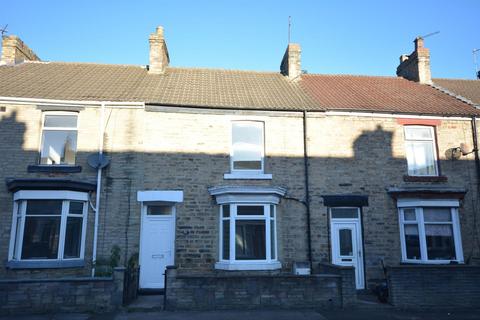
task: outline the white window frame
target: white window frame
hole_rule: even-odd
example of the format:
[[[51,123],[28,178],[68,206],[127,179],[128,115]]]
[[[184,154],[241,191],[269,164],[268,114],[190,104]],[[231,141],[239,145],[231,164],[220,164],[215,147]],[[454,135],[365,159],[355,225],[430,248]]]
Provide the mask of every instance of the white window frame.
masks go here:
[[[237,270],[271,270],[280,268],[281,264],[278,260],[277,224],[276,217],[276,205],[271,203],[242,203],[228,203],[220,205],[219,216],[220,221],[219,244],[219,262],[215,264],[216,269]],[[265,222],[266,259],[256,260],[239,260],[235,259],[235,249],[236,221],[241,221],[243,220],[256,220]],[[229,259],[223,259],[223,221],[227,220],[229,221],[230,236],[229,241]],[[238,206],[262,206],[264,211],[264,215],[237,215],[237,210]],[[271,257],[272,250],[271,249],[271,222],[273,219],[274,231],[273,229],[274,239],[274,252],[275,258]],[[223,217],[223,206],[226,205],[230,206],[230,213],[229,217]],[[271,207],[274,210],[273,217],[271,217]]]
[[[398,208],[402,262],[420,264],[448,264],[452,262],[463,263],[464,261],[460,227],[458,209],[458,200],[399,200],[397,204]],[[423,214],[423,207],[433,207],[450,208],[451,218],[452,222],[438,222],[438,224],[451,224],[452,228],[456,259],[454,260],[429,260],[428,257],[425,229],[425,225]],[[421,259],[408,259],[407,257],[405,237],[405,224],[417,225],[419,235]],[[404,209],[415,209],[416,220],[404,220]],[[426,224],[435,224],[435,222],[427,222]]]
[[[47,111],[43,112],[42,111],[41,128],[39,147],[39,153],[38,165],[43,166],[63,166],[61,167],[70,166],[75,166],[77,159],[78,142],[79,114],[78,112],[70,111]],[[75,158],[75,163],[71,164],[41,164],[42,153],[44,142],[44,138],[43,138],[45,129],[47,131],[76,131],[77,133],[76,141]],[[71,127],[45,127],[45,116],[56,116],[58,115],[63,116],[77,116],[76,126],[75,128]]]
[[[88,194],[83,192],[69,191],[24,190],[14,193],[14,200],[9,250],[8,261],[16,261],[28,263],[43,262],[74,261],[83,261],[85,253],[85,244],[88,210]],[[62,200],[62,206],[58,250],[57,259],[21,259],[21,254],[23,245],[26,211],[26,202],[29,200]],[[67,220],[68,216],[78,217],[82,217],[82,231],[80,247],[80,258],[64,258],[65,237]],[[70,201],[78,201],[83,202],[83,211],[82,215],[73,215],[69,214],[69,207]],[[15,245],[18,240],[18,246]]]
[[[405,125],[404,128],[405,153],[405,155],[407,158],[407,172],[409,176],[430,177],[435,177],[439,176],[438,158],[437,153],[437,143],[436,138],[435,131],[433,126],[419,125]],[[408,163],[408,159],[407,155],[408,149],[407,145],[409,141],[431,141],[432,145],[434,159],[435,173],[433,174],[415,174],[411,173]],[[432,139],[407,139],[406,131],[410,128],[416,128],[429,129],[431,132]]]
[[[265,121],[250,119],[237,119],[235,120],[231,120],[230,127],[230,173],[226,173],[224,176],[224,179],[260,179],[267,180],[272,179],[272,174],[264,174],[265,166],[265,129],[266,125]],[[262,128],[262,135],[261,139],[262,143],[261,154],[261,169],[257,170],[239,169],[234,169],[234,161],[233,130],[234,124],[241,122],[256,123],[261,124]]]

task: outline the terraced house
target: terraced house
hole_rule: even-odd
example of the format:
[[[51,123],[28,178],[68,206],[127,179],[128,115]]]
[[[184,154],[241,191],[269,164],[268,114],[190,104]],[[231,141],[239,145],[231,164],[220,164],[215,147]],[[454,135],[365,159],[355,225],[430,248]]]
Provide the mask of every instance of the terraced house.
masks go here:
[[[132,292],[132,267],[125,275],[122,266],[139,266],[139,290],[164,292],[167,309],[196,309],[283,307],[339,307],[357,304],[357,292],[389,292],[389,301],[397,306],[472,305],[480,300],[478,201],[479,170],[476,119],[480,111],[442,86],[444,80],[432,83],[428,51],[418,37],[413,54],[402,56],[396,77],[302,74],[300,45],[288,44],[279,73],[171,67],[162,27],[150,35],[150,62],[149,66],[113,65],[41,61],[17,36],[4,36],[0,73],[0,150],[4,160],[0,170],[0,190],[1,238],[0,297],[2,313],[57,310],[108,310],[118,307]],[[104,265],[119,266],[110,274]]]

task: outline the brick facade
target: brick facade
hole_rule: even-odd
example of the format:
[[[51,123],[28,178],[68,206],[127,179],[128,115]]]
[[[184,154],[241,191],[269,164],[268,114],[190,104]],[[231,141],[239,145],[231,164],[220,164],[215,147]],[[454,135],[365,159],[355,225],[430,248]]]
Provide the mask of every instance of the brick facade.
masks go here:
[[[135,197],[138,190],[180,189],[184,191],[184,202],[177,205],[175,263],[181,271],[211,272],[218,257],[219,228],[218,207],[207,191],[208,187],[224,185],[272,185],[286,188],[288,198],[305,199],[302,113],[289,112],[237,111],[182,109],[167,109],[157,112],[134,108],[115,108],[107,108],[105,151],[111,158],[111,165],[105,169],[102,191],[97,255],[107,257],[115,244],[121,248],[121,265],[139,250],[140,228],[140,205]],[[475,166],[472,153],[458,160],[447,160],[447,150],[472,141],[471,125],[468,119],[442,119],[436,130],[441,175],[447,178],[440,182],[404,182],[407,171],[402,125],[395,118],[328,115],[321,113],[308,113],[308,137],[313,263],[330,261],[329,225],[327,209],[323,204],[322,194],[356,194],[369,195],[369,205],[362,208],[363,240],[367,283],[384,277],[379,259],[392,266],[400,264],[400,243],[398,217],[395,200],[387,194],[386,188],[410,185],[438,185],[468,189],[461,203],[460,218],[464,256],[467,261],[479,256],[478,247],[472,242],[474,231],[474,210],[478,207]],[[41,110],[35,106],[23,105],[6,105],[6,112],[0,114],[0,139],[11,143],[0,145],[0,153],[8,155],[8,159],[0,169],[0,178],[63,177],[95,183],[96,171],[87,166],[86,157],[97,150],[98,119],[99,109],[88,106],[79,111],[79,124],[77,164],[82,167],[81,173],[27,173],[27,166],[37,163],[41,128]],[[230,122],[236,119],[253,119],[265,122],[265,172],[274,175],[272,180],[224,180],[223,175],[229,172]],[[278,254],[284,271],[289,272],[294,261],[307,261],[306,208],[299,201],[282,199],[277,209]],[[70,269],[15,270],[0,268],[1,278],[43,277],[63,275],[89,275],[93,236],[93,212],[89,210],[85,260],[87,267]],[[0,254],[4,266],[7,260],[12,212],[11,195],[2,184],[0,191],[0,210],[3,222],[1,233]]]

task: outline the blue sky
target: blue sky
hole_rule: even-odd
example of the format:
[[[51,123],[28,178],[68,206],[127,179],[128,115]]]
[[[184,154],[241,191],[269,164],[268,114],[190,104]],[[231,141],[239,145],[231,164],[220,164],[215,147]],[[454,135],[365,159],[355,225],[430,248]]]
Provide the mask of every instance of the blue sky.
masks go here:
[[[19,35],[43,60],[148,65],[148,36],[158,24],[164,26],[172,66],[178,66],[277,71],[287,43],[288,15],[292,16],[292,41],[302,45],[302,68],[311,73],[382,75],[394,76],[400,54],[412,52],[414,37],[437,31],[441,32],[425,40],[430,51],[433,77],[474,78],[472,49],[480,47],[480,0],[446,0],[356,1],[352,0],[320,1],[181,1],[64,1],[0,0],[0,25],[8,24],[9,33]]]

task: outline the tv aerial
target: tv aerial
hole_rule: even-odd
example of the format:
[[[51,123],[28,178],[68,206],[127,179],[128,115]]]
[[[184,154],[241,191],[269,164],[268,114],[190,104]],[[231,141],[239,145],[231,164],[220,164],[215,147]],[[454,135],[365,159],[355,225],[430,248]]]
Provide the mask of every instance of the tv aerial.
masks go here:
[[[3,37],[5,33],[9,32],[8,31],[7,29],[8,25],[7,23],[3,28],[0,29],[1,36]]]

